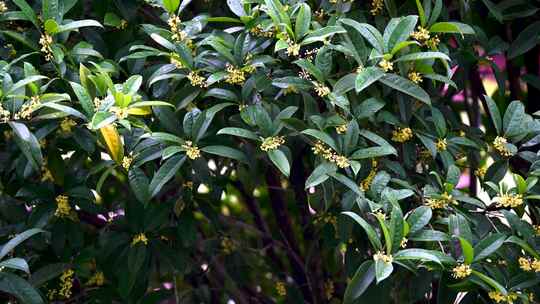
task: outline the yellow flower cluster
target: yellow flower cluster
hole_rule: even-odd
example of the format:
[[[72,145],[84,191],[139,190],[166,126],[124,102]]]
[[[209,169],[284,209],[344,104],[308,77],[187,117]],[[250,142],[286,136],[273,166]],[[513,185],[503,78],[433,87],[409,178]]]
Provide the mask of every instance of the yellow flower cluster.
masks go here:
[[[258,37],[270,38],[274,36],[275,34],[272,27],[272,30],[266,31],[265,32],[264,28],[259,24],[250,29],[250,33],[255,36]]]
[[[418,30],[411,33],[411,37],[419,42],[424,43],[428,40],[430,39],[430,31],[425,28],[421,26],[418,26],[417,29]]]
[[[288,40],[287,42],[288,46],[286,50],[286,54],[289,56],[293,56],[295,57],[299,56],[301,46],[291,40]]]
[[[33,111],[37,110],[37,108],[41,105],[41,101],[39,96],[34,96],[32,97],[31,98],[30,103],[25,103],[21,108],[18,113],[15,114],[14,118],[17,119],[30,119],[31,116]]]
[[[225,81],[230,84],[237,85],[241,85],[245,82],[246,78],[245,72],[244,69],[240,69],[230,64],[227,64],[226,67],[227,74],[226,79]]]
[[[446,208],[446,207],[451,204],[456,205],[459,203],[454,199],[452,198],[454,197],[446,192],[444,192],[439,199],[434,198],[430,198],[426,199],[426,204],[424,204],[432,209],[441,209]]]
[[[540,236],[540,225],[534,225],[533,227],[536,235],[539,236]]]
[[[104,103],[104,100],[97,97],[96,96],[93,100],[93,104],[95,109],[99,109]]]
[[[438,45],[439,45],[440,41],[439,37],[436,34],[435,36],[426,41],[425,44],[428,47],[432,49],[437,49]]]
[[[326,299],[329,300],[332,298],[335,291],[335,289],[334,284],[332,280],[329,280],[324,283],[324,291]]]
[[[105,277],[103,273],[104,272],[98,271],[87,281],[86,285],[91,286],[100,286],[104,285],[105,281]]]
[[[326,147],[323,142],[319,141],[317,141],[312,149],[315,155],[320,155],[325,159],[336,164],[338,167],[342,168],[346,168],[350,166],[350,162],[349,161],[345,156],[341,155],[339,155],[333,151],[330,147]]]
[[[523,196],[520,194],[510,194],[506,193],[494,199],[498,202],[498,206],[509,208],[507,207],[513,208],[517,207],[523,204]]]
[[[196,146],[193,145],[192,141],[186,141],[185,144],[182,145],[182,148],[186,149],[186,154],[188,157],[189,158],[193,160],[199,158],[201,155],[200,149]]]
[[[66,299],[70,298],[72,294],[73,280],[74,271],[71,269],[67,269],[67,270],[63,272],[60,278],[60,283],[61,287],[58,293],[58,295]]]
[[[507,157],[509,157],[513,155],[511,151],[510,152],[506,145],[507,144],[507,140],[505,137],[497,136],[493,142],[494,149],[502,156]]]
[[[393,141],[403,143],[408,141],[413,138],[413,134],[412,130],[408,127],[402,128],[398,127],[397,129],[392,132],[392,138],[391,138]]]
[[[8,9],[8,8],[4,1],[0,1],[0,13],[3,13],[7,11]]]
[[[122,160],[122,166],[125,170],[129,170],[130,167],[132,163],[133,159],[133,157],[129,156],[124,156]]]
[[[2,104],[0,104],[0,123],[5,123],[9,121],[10,119],[10,112],[7,110],[3,108]]]
[[[144,244],[146,246],[148,243],[148,239],[144,233],[140,233],[136,235],[132,238],[131,246],[134,246],[140,243]]]
[[[235,249],[236,247],[233,241],[233,240],[228,237],[224,237],[221,241],[221,246],[223,250],[224,253],[228,255],[232,253]]]
[[[46,164],[46,159],[44,159],[44,163],[41,168],[41,182],[45,182],[50,180],[51,181],[55,180],[54,179],[51,172],[48,168]]]
[[[180,42],[185,41],[188,36],[188,34],[184,31],[180,29],[181,21],[179,17],[175,15],[170,17],[167,22],[170,28],[170,31],[174,34],[170,37],[175,41]]]
[[[280,282],[276,282],[275,288],[278,295],[284,297],[282,296],[286,296],[287,292],[286,287],[284,282],[278,281]]]
[[[313,80],[314,89],[319,97],[324,97],[330,94],[330,90],[328,87],[321,83],[314,81]]]
[[[314,220],[314,223],[317,224],[322,222],[325,224],[331,224],[334,226],[338,225],[337,224],[337,217],[333,215],[329,214],[324,214]]]
[[[377,211],[373,213],[376,218],[383,221],[386,220],[386,215],[383,211],[379,210],[377,210]]]
[[[471,275],[472,273],[472,268],[467,264],[459,264],[459,265],[453,268],[452,271],[452,276],[456,279],[462,279],[467,277]]]
[[[513,292],[509,292],[507,295],[503,295],[501,292],[497,291],[492,291],[488,293],[489,298],[496,302],[497,303],[504,303],[513,304],[516,299],[517,301],[518,297],[517,293]]]
[[[283,136],[275,136],[271,137],[268,137],[264,139],[259,148],[263,151],[269,151],[274,150],[278,148],[283,144],[285,143],[285,140]]]
[[[423,78],[421,74],[420,73],[415,71],[411,71],[408,75],[409,81],[410,79],[413,83],[418,84],[422,82],[423,80]]]
[[[406,238],[402,238],[401,243],[400,241],[400,246],[401,248],[405,248],[407,247],[408,239]]]
[[[126,29],[128,25],[128,21],[124,19],[123,18],[120,22],[120,24],[116,27],[121,30],[122,30]]]
[[[114,113],[117,117],[119,119],[125,119],[129,116],[128,109],[127,107],[120,107],[114,106],[110,108],[109,111],[110,112]]]
[[[51,61],[53,58],[53,53],[52,48],[53,40],[52,36],[48,35],[49,34],[43,33],[40,38],[39,43],[41,46],[41,52],[43,52],[47,61]]]
[[[72,128],[78,124],[72,119],[68,118],[64,118],[61,122],[60,124],[60,128],[63,133],[68,134],[72,132]]]
[[[384,262],[385,263],[391,263],[393,262],[393,258],[392,255],[386,255],[382,252],[380,251],[373,255],[374,262],[375,261],[379,261],[379,260]]]
[[[374,16],[378,15],[382,12],[384,5],[384,0],[372,0],[370,14]]]
[[[181,69],[185,67],[183,63],[181,62],[180,57],[178,54],[174,53],[170,53],[170,63],[175,65],[175,66],[177,69]]]
[[[540,273],[540,260],[536,258],[533,259],[524,257],[520,257],[518,260],[519,265],[522,270],[529,272],[533,272]]]
[[[481,168],[479,168],[475,170],[475,175],[480,178],[483,179],[486,173],[487,173],[487,169],[483,167]]]
[[[439,138],[436,143],[436,150],[440,152],[445,151],[446,151],[447,147],[447,142],[446,138]]]
[[[342,134],[346,132],[348,128],[348,125],[347,124],[343,124],[335,127],[336,131],[338,134]]]
[[[393,70],[393,63],[385,59],[383,59],[377,64],[385,71],[383,72],[388,72]]]
[[[191,71],[188,75],[187,77],[191,84],[191,85],[195,87],[196,86],[203,88],[207,87],[206,80],[202,75],[201,77],[197,71]]]
[[[365,179],[361,181],[360,186],[359,186],[361,190],[365,192],[365,191],[369,190],[370,187],[373,180],[377,173],[377,166],[378,164],[376,160],[372,160],[372,168],[369,173],[368,175]]]
[[[73,210],[69,203],[69,199],[68,196],[64,195],[60,195],[55,198],[56,204],[57,202],[57,207],[55,211],[55,216],[61,218],[68,218],[75,221],[76,219],[76,214]]]

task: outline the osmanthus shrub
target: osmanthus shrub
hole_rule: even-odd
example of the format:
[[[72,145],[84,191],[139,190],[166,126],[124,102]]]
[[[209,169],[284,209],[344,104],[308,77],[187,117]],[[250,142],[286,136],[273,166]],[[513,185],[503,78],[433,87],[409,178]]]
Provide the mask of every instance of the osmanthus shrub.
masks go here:
[[[537,183],[540,172],[540,122],[534,112],[538,76],[537,1],[525,1],[315,0],[160,0],[152,1],[0,0],[0,237],[0,299],[8,303],[537,303],[540,296],[540,187]]]

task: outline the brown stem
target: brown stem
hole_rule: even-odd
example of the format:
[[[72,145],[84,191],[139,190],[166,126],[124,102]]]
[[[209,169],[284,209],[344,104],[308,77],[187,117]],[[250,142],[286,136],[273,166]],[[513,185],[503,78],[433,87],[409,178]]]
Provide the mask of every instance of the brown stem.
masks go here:
[[[283,193],[278,173],[274,167],[269,166],[266,173],[266,180],[269,193],[269,197],[274,216],[277,222],[277,226],[287,246],[286,251],[292,270],[292,276],[300,289],[304,297],[305,303],[313,303],[313,298],[304,267],[304,262],[301,257],[300,250],[295,235],[290,217],[287,208],[286,203],[282,195]]]

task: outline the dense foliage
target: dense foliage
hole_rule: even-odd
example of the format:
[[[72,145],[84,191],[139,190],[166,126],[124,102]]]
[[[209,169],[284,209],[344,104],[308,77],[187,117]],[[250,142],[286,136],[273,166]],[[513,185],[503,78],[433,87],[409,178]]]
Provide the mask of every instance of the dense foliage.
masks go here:
[[[539,46],[539,1],[518,0],[491,1],[393,0],[146,0],[4,0],[0,2],[0,241],[0,301],[14,303],[340,303],[535,303],[540,299],[540,153],[540,121],[535,114],[540,109]]]

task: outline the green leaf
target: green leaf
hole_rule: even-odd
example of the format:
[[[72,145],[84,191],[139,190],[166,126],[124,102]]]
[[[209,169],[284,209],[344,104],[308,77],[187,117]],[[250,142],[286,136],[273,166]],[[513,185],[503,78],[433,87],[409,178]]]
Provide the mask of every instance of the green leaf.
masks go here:
[[[242,0],[227,0],[227,4],[229,8],[235,15],[239,17],[246,16],[246,13],[243,6]]]
[[[156,172],[151,181],[149,187],[150,196],[151,198],[156,196],[164,185],[171,179],[173,178],[176,173],[180,168],[186,159],[186,155],[175,155],[164,162],[160,169]]]
[[[46,231],[36,228],[32,228],[16,235],[12,238],[5,244],[1,247],[0,252],[0,261],[17,246],[26,240],[38,233],[41,233]]]
[[[310,27],[311,21],[311,9],[309,5],[305,3],[301,3],[299,7],[297,16],[296,17],[295,31],[296,39],[302,39],[305,34],[308,33]]]
[[[355,82],[355,88],[357,93],[359,93],[366,88],[381,78],[385,75],[383,71],[380,69],[376,67],[366,67],[368,68],[364,68],[361,72],[357,74]]]
[[[450,58],[445,54],[441,52],[427,51],[429,52],[420,52],[407,54],[398,58],[394,60],[395,62],[406,61],[416,61],[434,59],[439,59],[447,61],[450,61]]]
[[[482,0],[482,1],[486,6],[488,9],[490,13],[499,23],[503,23],[503,13],[499,7],[495,4],[489,0]]]
[[[327,134],[321,131],[313,129],[307,129],[301,132],[303,134],[309,135],[316,138],[316,139],[320,140],[332,148],[332,149],[337,150],[337,146],[333,138],[331,137]]]
[[[149,186],[149,182],[148,178],[141,169],[136,167],[129,168],[128,174],[129,184],[138,201],[144,204],[148,203],[150,197]]]
[[[44,26],[45,30],[47,33],[52,35],[58,32],[59,25],[58,24],[55,20],[51,19],[49,19],[45,21]]]
[[[40,28],[38,19],[32,7],[24,0],[13,0],[12,2],[18,6],[29,21],[33,23],[38,29]]]
[[[346,32],[342,27],[338,26],[327,26],[320,29],[314,31],[307,35],[303,41],[302,39],[301,45],[307,45],[315,42],[319,42],[323,41],[329,37],[335,35],[335,34],[344,33]]]
[[[467,34],[474,35],[475,33],[474,29],[471,27],[469,25],[457,22],[440,22],[433,24],[429,29],[430,32],[437,33],[458,33],[463,35]]]
[[[25,124],[17,122],[11,121],[8,123],[14,132],[15,136],[15,141],[17,145],[32,166],[35,170],[39,171],[43,162],[43,158],[40,146],[38,141],[34,134],[29,130]]]
[[[287,177],[289,177],[290,171],[290,165],[289,161],[286,156],[282,151],[278,149],[274,149],[267,152],[267,154],[272,162],[280,171],[283,174]]]
[[[19,89],[29,84],[31,84],[35,82],[40,80],[47,79],[47,77],[46,76],[38,75],[34,75],[32,76],[28,76],[12,85],[5,94],[9,95],[16,92]]]
[[[220,156],[237,160],[244,163],[247,163],[247,159],[244,153],[243,152],[236,149],[225,146],[222,146],[217,145],[213,146],[206,146],[200,149],[204,152]]]
[[[258,135],[252,131],[240,128],[232,127],[225,127],[217,132],[218,135],[222,134],[235,136],[237,137],[241,137],[254,140],[256,141],[260,141],[260,139]]]
[[[305,185],[305,189],[307,189],[311,187],[314,187],[322,183],[328,179],[329,177],[328,173],[336,172],[337,168],[335,164],[328,162],[323,162],[317,166],[306,180]]]
[[[386,74],[378,80],[385,85],[397,90],[401,92],[409,95],[429,105],[430,105],[430,98],[428,94],[419,86],[411,81],[405,78],[395,74]]]
[[[163,4],[164,8],[168,11],[169,14],[174,14],[175,12],[178,8],[180,4],[180,0],[163,0]]]
[[[14,274],[4,272],[0,272],[0,290],[8,294],[15,296],[22,303],[40,304],[44,303],[42,298],[36,289],[25,280]]]
[[[473,262],[477,262],[482,260],[488,257],[492,254],[496,252],[504,243],[507,237],[503,234],[497,233],[484,238],[474,247],[475,256]]]
[[[432,217],[432,209],[426,206],[421,206],[415,209],[414,209],[412,213],[407,217],[407,221],[409,225],[410,233],[413,234],[419,231],[428,224]]]
[[[503,126],[504,134],[511,137],[523,132],[522,124],[525,117],[525,109],[521,101],[515,101],[511,102],[506,111],[503,118]]]
[[[464,263],[466,264],[470,264],[473,262],[474,258],[474,250],[470,242],[465,239],[462,237],[458,237],[461,249],[461,252],[464,258]]]
[[[540,36],[538,30],[540,27],[540,20],[528,25],[522,32],[520,32],[516,39],[512,42],[508,51],[508,58],[511,59],[526,53],[540,43]]]
[[[10,268],[10,269],[23,271],[28,274],[30,273],[29,267],[27,263],[24,259],[20,258],[11,258],[4,261],[0,262],[0,268]]]
[[[60,33],[68,31],[76,30],[83,27],[98,27],[103,28],[103,26],[98,22],[97,21],[88,19],[89,20],[82,20],[74,21],[64,25],[60,25],[57,29],[56,33]]]
[[[365,39],[381,54],[383,54],[384,45],[383,38],[379,31],[371,25],[366,23],[360,23],[351,19],[344,18],[339,20],[339,22],[346,24],[352,28],[353,28]]]
[[[381,146],[377,147],[373,147],[360,149],[355,151],[349,158],[352,159],[366,159],[379,157],[389,155],[396,155],[396,150],[391,146]]]
[[[102,137],[108,152],[111,157],[117,164],[121,164],[123,160],[124,154],[124,147],[122,139],[121,139],[117,129],[114,125],[109,124],[99,129],[101,137]]]
[[[393,250],[392,253],[398,250],[404,237],[404,228],[405,224],[403,218],[403,214],[396,199],[393,207],[390,220],[390,231],[392,242],[392,246]]]
[[[420,0],[416,0],[417,9],[418,11],[421,24],[422,27],[425,27],[427,22],[424,9],[421,3],[420,4]]]
[[[373,261],[369,260],[362,263],[355,273],[352,279],[348,284],[344,294],[344,304],[351,304],[366,291],[371,284],[375,278],[375,269]]]
[[[505,295],[508,293],[506,289],[499,283],[495,280],[475,270],[473,270],[472,273],[474,275],[481,279],[481,280],[485,282],[496,290],[504,294]]]
[[[375,275],[377,284],[379,283],[390,276],[393,271],[393,267],[392,263],[387,263],[381,260],[376,260],[375,263]]]
[[[390,52],[394,47],[396,45],[408,39],[411,33],[413,32],[418,20],[418,16],[410,15],[411,16],[400,17],[391,19],[386,28],[383,36],[383,40],[385,53]]]
[[[416,248],[412,248],[410,249],[406,249],[398,251],[394,256],[394,259],[397,261],[411,260],[426,261],[434,262],[441,265],[441,261],[438,256],[439,252],[433,250],[429,250]]]
[[[519,246],[526,252],[532,256],[537,259],[540,259],[540,255],[536,252],[536,250],[531,247],[527,242],[515,236],[511,236],[503,242],[507,243],[511,243],[515,244]]]
[[[371,225],[358,215],[356,213],[347,211],[348,212],[343,212],[341,213],[350,217],[355,221],[364,229],[373,248],[378,251],[382,250],[382,245],[376,232]]]

